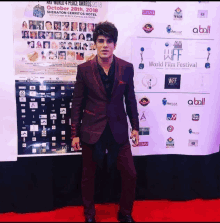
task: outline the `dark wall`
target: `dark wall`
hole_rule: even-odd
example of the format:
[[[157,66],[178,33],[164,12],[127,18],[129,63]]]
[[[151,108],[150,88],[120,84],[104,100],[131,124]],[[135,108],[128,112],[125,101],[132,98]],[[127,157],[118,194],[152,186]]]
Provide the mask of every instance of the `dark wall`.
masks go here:
[[[82,162],[80,155],[66,155],[62,156],[57,156],[20,158],[15,162],[0,162],[0,179],[1,183],[0,194],[0,213],[11,212],[23,213],[32,212],[49,211],[60,207],[82,205],[81,196],[81,190],[80,186]],[[134,156],[134,160],[137,172],[136,200],[168,199],[169,200],[189,200],[197,198],[207,199],[220,198],[220,166],[219,161],[220,157],[219,153],[205,156],[169,155]],[[97,175],[95,183],[95,199],[96,203],[115,202],[119,202],[121,186],[120,175],[117,169],[108,174],[105,165],[102,170],[97,167]]]

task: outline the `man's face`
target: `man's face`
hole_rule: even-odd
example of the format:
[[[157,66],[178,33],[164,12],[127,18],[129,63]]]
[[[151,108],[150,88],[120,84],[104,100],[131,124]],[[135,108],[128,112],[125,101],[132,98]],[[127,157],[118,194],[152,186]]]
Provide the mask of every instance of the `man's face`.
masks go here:
[[[77,23],[75,22],[73,22],[73,29],[76,30],[77,28]]]
[[[81,29],[84,30],[85,28],[85,23],[81,23]]]
[[[106,37],[102,35],[99,35],[97,39],[95,45],[97,50],[97,54],[100,58],[104,58],[103,59],[112,57],[113,53],[114,49],[115,51],[116,45],[112,39],[108,37]]]
[[[61,33],[56,33],[56,38],[59,39],[61,38]]]
[[[52,29],[52,25],[50,23],[46,23],[45,25],[47,30],[51,30]]]
[[[88,26],[89,30],[93,30],[94,28],[92,23],[89,23]]]
[[[58,24],[57,23],[53,24],[55,25],[55,29],[59,28],[58,27]]]
[[[54,54],[55,53],[51,52],[50,57],[52,60],[54,58]]]
[[[70,42],[68,45],[71,49],[72,45]]]
[[[59,58],[60,59],[64,59],[65,57],[65,53],[61,52],[63,53],[60,53]]]

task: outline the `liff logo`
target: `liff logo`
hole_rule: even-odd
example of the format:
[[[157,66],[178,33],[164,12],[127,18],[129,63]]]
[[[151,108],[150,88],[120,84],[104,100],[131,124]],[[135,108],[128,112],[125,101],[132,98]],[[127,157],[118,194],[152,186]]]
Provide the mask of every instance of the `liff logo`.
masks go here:
[[[179,61],[180,56],[182,55],[181,52],[183,50],[182,47],[182,41],[175,41],[173,45],[174,48],[172,49],[165,49],[164,52],[164,60],[168,59],[167,58],[173,61],[174,61],[175,56],[176,56],[176,60]],[[167,41],[165,44],[166,48],[170,47],[169,46],[169,44]]]
[[[199,24],[199,28],[193,28],[193,33],[204,33],[209,34],[210,32],[211,26],[208,25],[207,28],[202,28]]]
[[[188,105],[192,106],[191,105],[201,106],[205,105],[205,98],[202,98],[202,100],[196,100],[196,98],[193,99],[195,100],[188,100]]]

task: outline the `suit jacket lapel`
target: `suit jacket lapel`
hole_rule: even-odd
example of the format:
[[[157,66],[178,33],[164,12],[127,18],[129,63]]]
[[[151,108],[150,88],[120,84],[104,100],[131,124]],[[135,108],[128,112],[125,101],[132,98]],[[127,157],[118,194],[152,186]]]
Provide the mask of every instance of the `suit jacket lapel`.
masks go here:
[[[107,99],[107,95],[101,78],[99,72],[97,65],[97,54],[91,61],[92,69],[94,77],[95,81],[96,79],[97,84],[102,92],[105,96]],[[112,91],[111,96],[113,95],[118,85],[119,81],[121,78],[121,69],[119,65],[118,59],[114,54],[113,56],[115,60],[115,74],[113,87]]]
[[[97,85],[98,85],[100,89],[106,97],[107,97],[107,96],[104,86],[102,82],[102,80],[100,76],[97,64],[97,54],[91,61],[93,74],[94,76],[95,81],[96,79]]]
[[[118,58],[114,55],[113,54],[115,61],[115,75],[113,87],[111,95],[112,97],[118,85],[121,75],[121,70],[119,65]]]

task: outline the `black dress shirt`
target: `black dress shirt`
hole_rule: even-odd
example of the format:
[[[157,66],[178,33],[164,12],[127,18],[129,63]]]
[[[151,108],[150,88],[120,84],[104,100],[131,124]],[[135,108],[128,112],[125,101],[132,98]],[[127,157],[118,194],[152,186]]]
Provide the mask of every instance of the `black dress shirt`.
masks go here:
[[[115,140],[113,136],[108,121],[107,124],[101,136],[94,146],[93,156],[93,160],[96,162],[98,166],[103,167],[103,162],[106,151],[106,149],[108,149],[107,160],[107,167],[109,172],[111,168],[115,166],[120,146]],[[109,102],[111,99],[111,95],[114,83],[115,73],[115,63],[114,58],[107,76],[103,68],[98,64],[98,60],[97,62],[99,73],[106,91]]]
[[[98,60],[97,62],[99,73],[101,77],[103,85],[104,85],[109,101],[111,100],[111,93],[113,88],[115,73],[115,62],[113,58],[113,61],[107,75],[106,74],[104,71],[104,69],[98,64]]]

